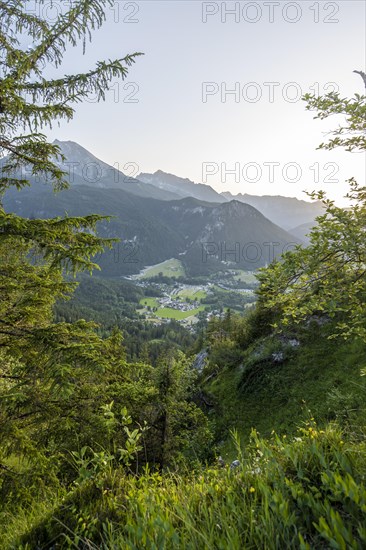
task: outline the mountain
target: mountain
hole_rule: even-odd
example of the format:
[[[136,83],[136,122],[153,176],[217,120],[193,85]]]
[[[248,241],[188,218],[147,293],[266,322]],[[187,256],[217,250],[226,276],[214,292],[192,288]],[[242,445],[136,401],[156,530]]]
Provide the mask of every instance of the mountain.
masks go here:
[[[210,203],[191,198],[186,198],[179,201],[171,201],[164,206],[164,219],[184,237],[185,250],[180,253],[180,257],[189,273],[193,275],[203,275],[229,267],[233,268],[254,269],[269,263],[284,250],[301,241],[274,224],[253,207],[238,201],[232,201],[220,204]]]
[[[182,178],[159,170],[153,174],[141,173],[137,176],[139,180],[160,190],[174,194],[180,197],[193,197],[199,200],[218,203],[228,202],[234,200],[242,202],[252,206],[258,210],[266,217],[274,223],[287,231],[296,226],[313,223],[316,217],[322,214],[323,210],[320,202],[310,202],[289,197],[264,195],[266,196],[258,196],[246,194],[233,195],[229,192],[225,192],[220,194],[208,185],[193,182],[187,178]]]
[[[305,224],[309,225],[313,224],[315,218],[323,213],[323,209],[320,202],[310,202],[289,197],[264,195],[266,196],[260,196],[245,194],[232,195],[230,192],[218,193],[210,186],[205,184],[195,183],[187,178],[182,178],[159,170],[153,174],[143,173],[138,174],[138,179],[143,182],[151,185],[160,190],[174,194],[180,197],[193,197],[199,200],[207,201],[213,203],[219,203],[228,202],[234,200],[250,205],[254,207],[272,222],[286,230]]]
[[[154,198],[162,200],[171,200],[181,195],[166,190],[162,190],[142,182],[137,179],[127,175],[115,167],[109,165],[96,157],[86,149],[75,142],[71,141],[63,141],[55,140],[53,143],[59,147],[62,154],[66,157],[66,161],[54,161],[67,174],[66,179],[72,188],[81,185],[102,189],[120,189],[137,196]],[[44,188],[45,184],[49,184],[45,178],[31,176],[26,169],[26,174],[32,186],[40,190]],[[6,158],[0,160],[0,167],[5,164]],[[15,177],[23,177],[24,173],[22,175],[15,173]]]
[[[87,150],[75,142],[71,141],[63,141],[55,140],[54,144],[58,145],[67,160],[66,163],[58,163],[61,168],[69,174],[69,180],[70,184],[81,184],[94,187],[103,188],[111,188],[122,189],[134,195],[154,198],[162,200],[169,200],[180,197],[180,195],[169,190],[164,190],[153,187],[135,178],[125,174],[114,166],[113,167],[102,161],[93,155]]]
[[[324,213],[323,208],[320,201],[310,202],[289,197],[264,195],[266,196],[258,196],[246,194],[241,194],[233,195],[229,192],[225,192],[221,194],[228,200],[237,200],[244,203],[249,204],[257,209],[265,216],[274,223],[288,231],[289,230],[300,225],[314,222],[315,218]]]
[[[113,249],[96,259],[102,268],[102,276],[118,276],[136,273],[146,266],[153,265],[174,257],[180,259],[189,275],[194,276],[234,267],[245,269],[255,269],[268,263],[285,248],[300,241],[270,221],[252,206],[235,201],[220,204],[201,201],[191,198],[169,201],[136,196],[121,189],[93,187],[82,185],[76,185],[55,195],[48,185],[41,189],[29,187],[17,192],[7,192],[3,198],[4,209],[28,218],[46,218],[65,215],[80,216],[92,213],[115,216],[109,221],[99,222],[98,232],[103,237],[118,237],[121,241]]]
[[[301,240],[306,244],[309,244],[310,240],[309,239],[309,234],[313,226],[316,225],[314,222],[308,222],[295,227],[296,228],[292,228],[289,232],[297,238]]]
[[[182,178],[159,170],[153,174],[145,173],[141,173],[138,175],[138,179],[143,182],[151,185],[161,190],[173,193],[181,197],[193,197],[200,200],[220,203],[225,202],[228,200],[208,185],[193,182],[187,178]]]
[[[259,210],[249,204],[223,197],[207,185],[196,184],[189,180],[159,171],[154,174],[141,174],[138,179],[130,178],[116,168],[100,160],[75,142],[55,140],[66,160],[58,164],[68,174],[69,188],[54,195],[52,188],[45,180],[29,178],[31,186],[20,191],[9,189],[2,200],[6,209],[28,218],[46,218],[58,216],[82,216],[91,213],[114,216],[110,222],[99,222],[99,232],[103,237],[118,237],[122,241],[115,246],[113,251],[105,253],[98,260],[105,276],[118,276],[136,273],[146,266],[156,264],[171,258],[179,258],[184,265],[188,275],[196,276],[231,267],[254,269],[269,263],[290,243],[299,243],[298,239],[268,219]]]
[[[76,142],[55,140],[54,144],[58,145],[66,160],[62,162],[56,162],[60,168],[67,173],[67,180],[72,188],[79,186],[86,186],[97,189],[119,189],[136,196],[166,201],[190,197],[210,203],[223,203],[235,200],[253,206],[267,218],[277,225],[288,231],[293,228],[303,224],[313,223],[316,217],[322,213],[322,207],[320,202],[309,202],[293,198],[278,196],[259,196],[244,194],[232,195],[229,191],[220,194],[208,185],[194,182],[186,178],[182,178],[159,170],[153,174],[141,173],[135,178],[127,175],[115,166],[111,166],[96,157],[86,149]],[[26,173],[32,186],[40,191],[45,190],[45,184],[50,184],[43,178],[36,178]],[[6,162],[6,158],[0,160],[0,168]],[[18,174],[18,178],[25,175]]]

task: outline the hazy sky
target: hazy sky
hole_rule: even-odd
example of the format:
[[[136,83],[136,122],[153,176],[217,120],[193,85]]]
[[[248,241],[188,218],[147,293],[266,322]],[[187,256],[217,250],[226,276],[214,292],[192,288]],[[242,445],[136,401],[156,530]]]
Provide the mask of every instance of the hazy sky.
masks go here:
[[[354,175],[361,181],[365,175],[365,155],[339,152],[315,152],[325,132],[338,124],[336,118],[325,122],[314,121],[299,96],[307,91],[323,93],[336,86],[344,96],[365,90],[361,78],[351,71],[365,68],[365,40],[366,14],[364,1],[233,2],[165,1],[148,0],[135,2],[116,1],[113,10],[109,9],[106,25],[95,32],[84,57],[81,46],[68,50],[63,67],[66,74],[87,70],[99,59],[120,57],[138,50],[146,54],[132,67],[126,82],[115,82],[104,103],[88,102],[78,107],[73,121],[53,130],[49,137],[76,141],[110,164],[118,163],[121,169],[133,175],[138,171],[153,172],[159,169],[211,185],[219,191],[295,196],[304,198],[302,191],[322,188],[339,201],[345,192],[344,180]],[[53,18],[58,3],[53,0],[54,7],[47,6],[47,18]]]

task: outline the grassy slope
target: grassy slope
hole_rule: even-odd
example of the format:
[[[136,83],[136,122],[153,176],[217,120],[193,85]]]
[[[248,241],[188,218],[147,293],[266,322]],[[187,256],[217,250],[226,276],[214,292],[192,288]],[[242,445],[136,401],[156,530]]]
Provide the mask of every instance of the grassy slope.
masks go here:
[[[104,471],[92,481],[67,491],[61,488],[33,502],[31,508],[23,508],[8,516],[0,530],[4,548],[49,548],[56,542],[63,549],[75,547],[108,550],[112,548],[159,548],[163,550],[220,548],[224,549],[261,548],[272,550],[286,548],[309,550],[316,548],[364,548],[366,543],[365,516],[366,497],[365,476],[365,439],[360,436],[365,425],[366,380],[360,377],[360,369],[366,365],[366,349],[360,345],[327,340],[318,327],[294,349],[271,337],[257,341],[247,352],[240,367],[224,370],[206,386],[221,404],[215,417],[225,439],[227,435],[227,427],[237,426],[243,442],[248,443],[243,451],[233,442],[225,444],[229,458],[239,458],[241,465],[238,469],[203,468],[181,475],[167,472],[144,475],[140,478],[124,475],[119,469],[110,470],[107,463]],[[334,425],[322,426],[334,417],[351,425],[344,435]],[[282,347],[285,361],[276,364],[270,357]],[[251,427],[256,427],[268,440],[249,435]],[[240,383],[247,372],[256,374],[246,386]],[[336,389],[343,397],[329,398]],[[270,434],[274,428],[280,435]],[[310,418],[313,413],[317,423]]]
[[[346,441],[337,428],[331,425],[320,431],[314,422],[310,422],[293,438],[282,439],[274,434],[269,442],[254,435],[243,456],[238,452],[241,464],[235,469],[213,467],[189,473],[184,477],[173,473],[146,474],[142,477],[126,476],[119,470],[102,475],[63,495],[47,495],[28,510],[20,510],[18,514],[8,518],[5,526],[0,528],[0,534],[4,549],[22,548],[28,550],[35,548],[84,548],[105,550],[116,549],[185,550],[228,549],[232,550],[253,549],[292,549],[311,550],[317,548],[365,548],[366,541],[365,516],[366,491],[365,482],[365,443]]]
[[[147,268],[139,278],[144,279],[148,279],[157,276],[161,273],[165,276],[170,277],[175,277],[177,278],[186,275],[181,261],[176,259],[172,258],[161,263]]]
[[[257,283],[257,280],[255,274],[251,272],[242,270],[238,270],[234,276],[234,279],[241,282],[250,284]]]
[[[151,308],[156,307],[158,308],[154,313],[157,317],[171,319],[182,320],[191,317],[195,316],[198,312],[204,310],[204,306],[201,306],[192,310],[186,311],[182,311],[172,308],[159,308],[159,303],[157,302],[156,298],[146,297],[140,300],[140,304],[145,307],[150,306]]]
[[[192,288],[194,289],[189,289],[189,288],[181,290],[177,295],[177,297],[178,297],[184,301],[187,297],[188,298],[192,300],[199,301],[204,298],[206,297],[206,292],[200,289],[196,289],[196,287]]]
[[[360,369],[366,365],[366,349],[360,345],[332,341],[315,334],[295,350],[290,350],[288,359],[281,364],[277,364],[268,359],[268,340],[263,342],[261,346],[249,350],[241,365],[233,369],[224,369],[217,377],[213,378],[205,385],[205,389],[213,396],[217,405],[215,417],[219,432],[223,440],[227,440],[227,427],[236,427],[245,442],[248,438],[251,428],[255,428],[265,437],[269,436],[273,429],[280,432],[293,433],[302,421],[313,415],[320,422],[337,418],[342,422],[351,421],[352,425],[365,423],[366,415],[366,380],[360,376]],[[241,384],[244,367],[248,361],[253,360],[253,352],[259,365],[262,361],[262,375],[244,388]],[[232,449],[230,442],[224,445],[223,452],[231,455]]]
[[[159,303],[158,303],[156,298],[150,297],[145,297],[140,300],[140,305],[146,306],[146,307],[148,306],[152,308],[155,307],[159,307]]]
[[[171,308],[164,308],[157,310],[156,314],[158,317],[165,318],[180,320],[185,319],[189,317],[195,316],[199,311],[203,311],[205,307],[201,306],[198,308],[186,311],[182,311]]]

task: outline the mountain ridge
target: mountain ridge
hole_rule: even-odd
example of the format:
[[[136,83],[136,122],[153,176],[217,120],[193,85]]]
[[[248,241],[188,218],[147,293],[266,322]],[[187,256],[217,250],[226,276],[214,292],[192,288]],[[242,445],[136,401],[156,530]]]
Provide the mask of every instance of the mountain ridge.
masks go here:
[[[159,168],[154,174],[140,173],[137,177],[127,176],[117,165],[112,166],[97,157],[85,148],[76,142],[71,140],[63,141],[55,139],[53,143],[59,147],[62,154],[66,157],[65,161],[55,160],[56,164],[66,172],[66,179],[70,186],[86,185],[86,186],[104,189],[120,189],[137,196],[154,198],[160,200],[177,200],[191,196],[199,200],[219,204],[233,200],[237,200],[255,207],[267,218],[287,231],[304,224],[308,224],[314,221],[317,216],[323,213],[320,203],[301,200],[294,197],[285,197],[281,195],[265,195],[261,196],[240,193],[235,195],[230,192],[219,193],[210,186],[205,184],[192,182],[189,178],[184,178],[165,172]],[[31,175],[27,177],[31,184],[43,189],[43,184],[47,183],[45,178],[36,178]],[[3,165],[6,159],[1,159],[0,166]]]
[[[188,196],[192,196],[200,200],[206,200],[220,203],[228,200],[208,185],[194,182],[188,178],[183,178],[159,169],[154,174],[146,173],[141,173],[138,175],[138,179],[143,182],[151,185],[157,188],[172,192],[182,197]]]
[[[122,239],[112,252],[108,252],[97,258],[102,268],[102,276],[119,276],[137,273],[146,265],[154,265],[173,257],[181,259],[189,276],[203,275],[225,269],[229,266],[245,269],[253,269],[265,265],[281,252],[281,247],[302,242],[274,224],[252,206],[236,201],[221,204],[204,202],[191,197],[169,201],[136,196],[121,189],[96,188],[78,185],[55,194],[49,186],[39,190],[27,188],[15,193],[5,193],[4,206],[7,210],[28,218],[46,218],[65,215],[82,216],[91,213],[114,216],[110,222],[101,222],[97,228],[102,237]],[[272,241],[279,244],[273,254],[268,246]]]
[[[252,205],[264,214],[269,219],[289,232],[293,228],[305,224],[309,224],[315,221],[316,217],[322,215],[324,212],[321,201],[314,201],[312,202],[299,199],[295,197],[287,197],[280,195],[262,195],[264,196],[245,194],[240,194],[234,195],[229,192],[225,192],[221,194],[228,200],[238,200],[241,202]]]

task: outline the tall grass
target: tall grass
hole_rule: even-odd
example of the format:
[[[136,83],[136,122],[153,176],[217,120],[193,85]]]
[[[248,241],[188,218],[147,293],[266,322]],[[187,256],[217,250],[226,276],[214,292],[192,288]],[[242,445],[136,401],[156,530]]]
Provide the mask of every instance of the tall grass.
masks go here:
[[[273,434],[270,440],[263,440],[253,431],[250,443],[242,452],[241,463],[237,469],[208,467],[189,472],[184,475],[152,473],[148,471],[139,478],[126,476],[120,471],[111,472],[97,483],[89,481],[70,492],[64,501],[49,502],[49,512],[45,513],[45,505],[39,503],[31,510],[35,520],[32,526],[21,517],[14,517],[1,536],[7,548],[83,548],[151,550],[189,549],[281,549],[290,548],[311,549],[315,548],[358,549],[366,548],[366,441],[347,441],[336,425],[330,425],[324,430],[319,430],[312,419],[301,428],[296,436],[290,439]],[[34,511],[38,506],[42,507],[42,518]]]

